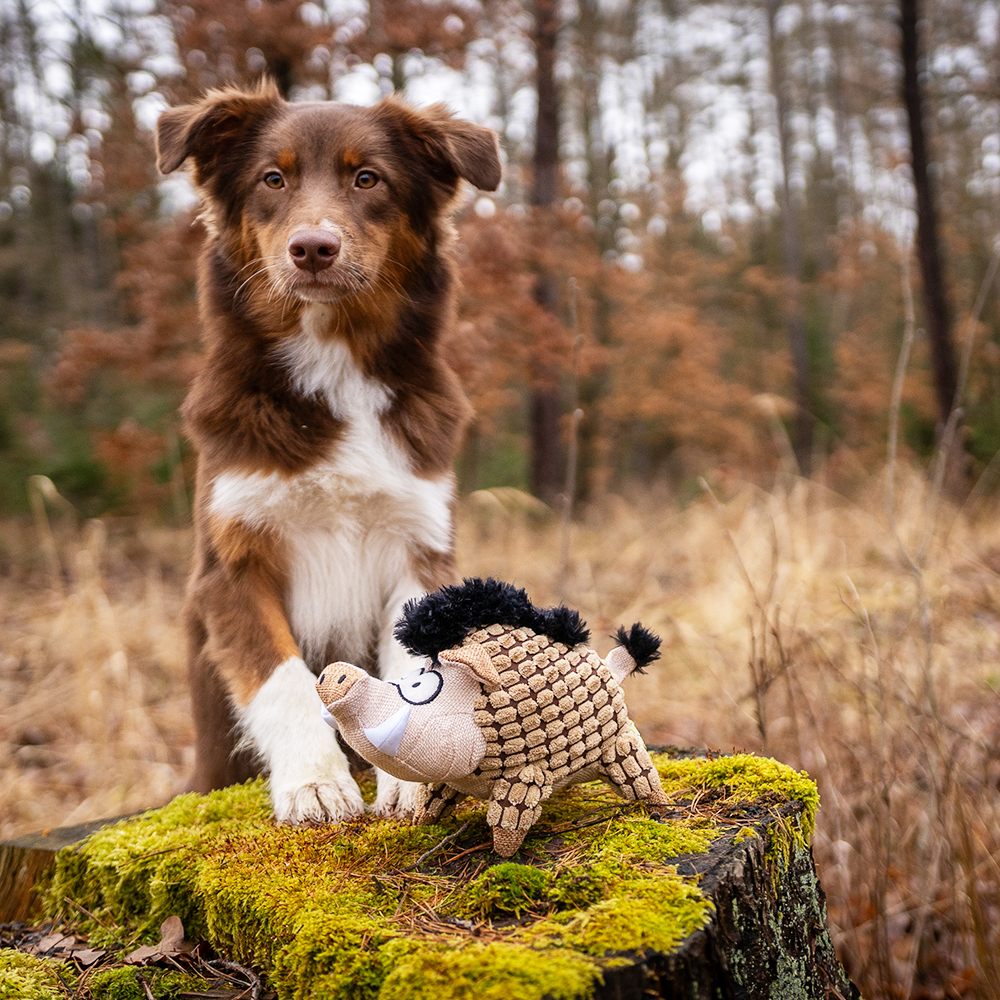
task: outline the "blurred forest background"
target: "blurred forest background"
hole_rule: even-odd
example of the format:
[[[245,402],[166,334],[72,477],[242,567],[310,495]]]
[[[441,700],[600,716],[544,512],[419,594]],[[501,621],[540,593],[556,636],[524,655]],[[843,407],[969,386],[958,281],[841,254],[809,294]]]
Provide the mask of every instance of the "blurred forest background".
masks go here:
[[[459,465],[463,488],[520,486],[550,501],[563,485],[559,423],[572,408],[573,333],[579,333],[580,492],[599,493],[610,481],[664,479],[688,493],[705,470],[766,480],[780,458],[772,421],[783,420],[802,471],[823,461],[841,482],[884,461],[891,387],[905,323],[900,258],[910,254],[916,226],[908,124],[902,97],[898,4],[880,2],[701,3],[582,0],[558,9],[553,0],[372,1],[295,2],[119,4],[35,1],[0,6],[0,378],[0,506],[9,513],[27,509],[27,477],[44,473],[83,513],[183,512],[192,459],[179,431],[177,407],[200,351],[191,283],[200,227],[191,225],[191,192],[182,179],[157,180],[151,135],[157,112],[213,86],[273,75],[290,98],[372,101],[397,88],[421,103],[444,97],[459,112],[499,130],[507,163],[500,195],[470,202],[460,217],[464,320],[454,347],[479,415]],[[943,246],[946,339],[965,329],[1000,233],[1000,73],[997,5],[987,0],[940,0],[926,8],[921,79]],[[990,295],[978,315],[964,405],[964,440],[975,475],[1000,449],[1000,309]],[[928,457],[954,396],[957,360],[944,360],[945,401],[934,379],[935,317],[922,314],[902,397],[902,442],[915,456]],[[548,86],[536,87],[536,52],[543,55]]]
[[[178,613],[187,564],[193,459],[176,412],[200,356],[193,267],[202,234],[187,181],[155,175],[152,132],[158,112],[215,86],[272,75],[290,99],[372,102],[396,89],[420,105],[439,100],[499,132],[507,167],[497,195],[468,195],[457,216],[463,295],[453,353],[478,413],[460,458],[460,569],[517,581],[540,603],[564,600],[581,608],[597,636],[638,617],[665,637],[663,665],[630,683],[629,701],[648,741],[758,749],[811,771],[824,797],[815,847],[839,954],[867,997],[1000,997],[1000,523],[996,516],[1000,405],[1000,10],[997,0],[796,0],[329,0],[326,4],[293,0],[1,0],[0,5],[0,828],[5,834],[119,813],[164,801],[185,783],[191,734]]]

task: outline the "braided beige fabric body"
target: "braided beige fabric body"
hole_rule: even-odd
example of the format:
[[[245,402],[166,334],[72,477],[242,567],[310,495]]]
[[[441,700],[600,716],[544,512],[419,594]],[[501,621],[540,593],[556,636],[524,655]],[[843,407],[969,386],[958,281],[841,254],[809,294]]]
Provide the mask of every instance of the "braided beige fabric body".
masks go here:
[[[611,670],[594,651],[581,644],[570,648],[528,628],[495,624],[469,633],[461,646],[477,643],[484,648],[500,677],[501,688],[475,698],[473,718],[486,739],[486,755],[471,776],[458,782],[426,784],[414,818],[418,823],[435,821],[452,809],[463,793],[488,798],[487,821],[493,831],[495,849],[503,856],[512,856],[540,815],[542,802],[564,785],[602,778],[626,801],[643,800],[651,804],[666,804],[658,774],[626,709],[623,693]]]

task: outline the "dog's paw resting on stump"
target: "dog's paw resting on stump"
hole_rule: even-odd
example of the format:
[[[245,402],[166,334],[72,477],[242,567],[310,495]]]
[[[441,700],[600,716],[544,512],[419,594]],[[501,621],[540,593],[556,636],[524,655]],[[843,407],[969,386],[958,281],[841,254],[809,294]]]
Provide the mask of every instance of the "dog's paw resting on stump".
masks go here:
[[[383,682],[346,662],[328,665],[316,684],[324,706],[349,744],[374,765],[403,780],[425,782],[415,813],[415,822],[433,822],[452,809],[463,794],[488,800],[487,821],[492,830],[495,851],[507,858],[515,853],[541,812],[541,805],[555,790],[576,783],[602,778],[625,800],[660,805],[667,803],[657,772],[626,709],[620,681],[658,657],[660,640],[638,625],[617,631],[618,644],[604,660],[586,645],[590,635],[576,612],[564,607],[541,609],[531,604],[524,591],[491,579],[472,579],[407,604],[395,635],[412,654],[428,657],[428,664],[392,682]]]

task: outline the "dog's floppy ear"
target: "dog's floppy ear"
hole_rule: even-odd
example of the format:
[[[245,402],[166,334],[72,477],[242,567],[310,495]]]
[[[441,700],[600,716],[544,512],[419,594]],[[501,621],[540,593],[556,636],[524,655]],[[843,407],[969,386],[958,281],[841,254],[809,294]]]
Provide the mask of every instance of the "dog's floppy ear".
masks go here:
[[[198,102],[166,110],[159,116],[156,131],[157,168],[165,175],[177,169],[189,158],[193,159],[196,170],[195,181],[201,184],[240,152],[244,143],[264,121],[277,111],[283,101],[274,82],[264,79],[253,91],[230,88],[210,91]]]
[[[431,169],[434,180],[453,189],[462,177],[481,190],[493,191],[500,185],[502,170],[497,135],[493,130],[455,117],[443,103],[423,109],[414,109],[398,98],[390,97],[382,101],[377,110],[392,116],[412,138],[419,143]]]
[[[439,143],[446,158],[451,162],[457,174],[481,190],[494,191],[500,184],[502,172],[497,135],[493,130],[457,118],[441,103],[424,110],[424,114],[433,124],[440,133]]]

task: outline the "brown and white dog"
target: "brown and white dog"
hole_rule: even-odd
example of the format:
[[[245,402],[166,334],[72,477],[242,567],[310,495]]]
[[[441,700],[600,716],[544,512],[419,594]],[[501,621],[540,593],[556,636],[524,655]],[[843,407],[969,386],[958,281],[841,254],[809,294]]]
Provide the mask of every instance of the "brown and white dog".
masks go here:
[[[419,111],[391,98],[369,108],[332,103],[287,103],[271,84],[251,90],[224,89],[162,114],[157,125],[157,166],[165,174],[190,161],[208,232],[199,267],[199,298],[208,354],[183,408],[187,432],[199,451],[196,491],[196,551],[186,605],[191,685],[197,735],[195,788],[202,791],[242,780],[261,766],[269,772],[275,818],[289,823],[341,821],[362,813],[364,804],[335,736],[321,718],[314,675],[331,660],[353,661],[389,680],[412,670],[413,662],[391,633],[404,601],[453,581],[453,457],[470,410],[458,380],[442,355],[442,343],[454,318],[454,286],[449,215],[461,178],[486,191],[496,189],[502,173],[494,132],[454,118],[442,106]],[[410,812],[413,787],[380,772],[375,810],[384,815]]]

